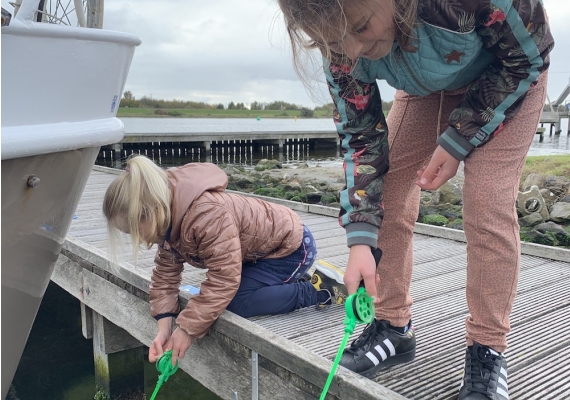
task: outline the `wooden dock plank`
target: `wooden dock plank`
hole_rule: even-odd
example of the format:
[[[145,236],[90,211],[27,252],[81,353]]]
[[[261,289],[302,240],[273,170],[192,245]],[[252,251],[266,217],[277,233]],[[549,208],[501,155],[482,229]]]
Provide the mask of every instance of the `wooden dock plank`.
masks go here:
[[[462,376],[464,353],[464,321],[468,313],[465,297],[466,246],[460,233],[442,229],[439,237],[414,234],[414,268],[411,290],[414,301],[412,309],[418,337],[417,359],[407,365],[394,367],[368,380],[340,367],[331,387],[332,399],[394,399],[399,398],[422,399],[454,399]],[[344,310],[341,306],[319,311],[309,308],[284,315],[255,317],[247,320],[225,312],[214,326],[211,333],[192,347],[189,353],[201,368],[183,364],[182,368],[223,398],[230,398],[230,386],[207,376],[220,366],[209,358],[220,356],[220,360],[239,359],[234,369],[227,372],[226,379],[249,373],[244,369],[252,350],[260,351],[266,367],[260,375],[260,380],[268,380],[261,389],[276,399],[286,398],[274,390],[290,391],[294,399],[317,398],[343,335]],[[565,323],[570,317],[570,261],[570,252],[559,249],[552,252],[554,260],[533,255],[550,255],[548,248],[527,246],[529,255],[522,255],[518,296],[510,319],[514,330],[509,336],[508,355],[512,398],[564,399],[569,392],[570,368],[561,368],[557,361],[560,355],[569,354],[570,345],[564,336]],[[98,265],[108,265],[105,259],[108,248],[105,224],[101,209],[105,189],[116,176],[93,170],[71,226],[65,249]],[[344,269],[348,258],[345,234],[330,209],[323,215],[308,213],[307,205],[291,204],[314,234],[320,257]],[[148,292],[148,281],[153,266],[154,250],[142,250],[134,267],[130,248],[126,243],[117,251],[117,259],[123,263],[117,274],[143,292]],[[155,325],[143,300],[137,308],[141,314],[129,322],[129,317],[117,324],[128,331],[141,329],[133,326],[140,323],[145,331],[132,334],[147,345],[154,336]],[[55,275],[58,282],[75,281],[71,271],[77,275],[77,266],[61,257]],[[183,275],[183,283],[198,287],[205,277],[205,271],[188,266]],[[93,309],[109,307],[119,314],[118,305],[98,305],[96,299],[85,299],[85,293],[74,293]],[[248,398],[248,379],[233,386],[240,391],[240,398]],[[108,293],[113,283],[96,282]],[[350,340],[357,337],[364,326],[358,326]],[[421,232],[429,231],[430,227],[418,226]],[[183,304],[189,295],[181,293]],[[536,397],[529,397],[528,393],[541,393]],[[83,282],[95,279],[82,277]]]

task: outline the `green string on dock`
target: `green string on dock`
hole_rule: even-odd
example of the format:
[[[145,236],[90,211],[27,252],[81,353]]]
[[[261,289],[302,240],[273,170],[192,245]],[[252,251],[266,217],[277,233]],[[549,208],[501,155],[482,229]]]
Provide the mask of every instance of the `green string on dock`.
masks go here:
[[[372,322],[374,318],[374,308],[372,298],[368,295],[363,287],[360,287],[357,292],[351,295],[346,299],[345,308],[346,316],[344,320],[345,327],[344,331],[345,333],[341,342],[340,346],[325,384],[319,400],[324,400],[339,364],[341,358],[350,336],[353,332],[357,323],[368,324]]]
[[[172,365],[172,349],[164,353],[159,359],[156,363],[156,367],[159,373],[160,373],[157,384],[153,393],[150,400],[154,400],[160,388],[168,379],[171,376],[178,370],[178,360],[176,366]]]

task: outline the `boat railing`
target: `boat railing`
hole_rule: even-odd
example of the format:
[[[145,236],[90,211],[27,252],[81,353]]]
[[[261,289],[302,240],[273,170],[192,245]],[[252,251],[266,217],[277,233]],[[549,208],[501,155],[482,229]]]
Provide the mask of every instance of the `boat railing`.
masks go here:
[[[22,21],[47,23],[63,25],[101,29],[103,25],[104,0],[69,0],[65,1],[59,0],[16,0],[16,1],[8,3],[14,7],[13,17]]]

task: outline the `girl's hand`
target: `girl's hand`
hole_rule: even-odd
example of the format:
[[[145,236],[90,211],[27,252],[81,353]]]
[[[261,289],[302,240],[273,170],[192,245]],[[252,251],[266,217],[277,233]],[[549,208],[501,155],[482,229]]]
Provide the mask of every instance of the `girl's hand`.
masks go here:
[[[177,360],[184,358],[185,353],[192,343],[192,338],[183,330],[177,327],[171,337],[166,350],[172,349],[172,364],[176,365]]]
[[[344,282],[347,288],[348,293],[352,294],[357,291],[361,281],[363,280],[367,292],[376,302],[377,296],[377,285],[380,277],[376,274],[377,266],[370,247],[366,245],[353,245],[350,249],[348,262],[344,278]]]
[[[459,160],[456,159],[440,146],[438,146],[434,152],[428,165],[417,172],[418,178],[416,183],[422,190],[436,190],[451,178],[456,175],[459,164]]]
[[[153,362],[157,361],[164,352],[164,348],[167,343],[171,338],[172,326],[173,317],[161,318],[163,319],[158,320],[158,332],[149,349],[149,362],[153,363]]]

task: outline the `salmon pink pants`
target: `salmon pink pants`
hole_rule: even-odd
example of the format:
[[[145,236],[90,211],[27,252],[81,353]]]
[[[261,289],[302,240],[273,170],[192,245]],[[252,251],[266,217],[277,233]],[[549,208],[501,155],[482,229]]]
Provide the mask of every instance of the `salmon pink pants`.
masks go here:
[[[516,293],[520,260],[519,226],[515,206],[521,172],[528,150],[535,135],[545,100],[547,75],[543,72],[535,86],[530,89],[514,118],[504,125],[504,129],[483,146],[474,149],[464,161],[463,222],[467,243],[467,272],[466,293],[469,315],[466,320],[466,336],[468,346],[475,341],[501,352],[507,348],[506,334],[510,331],[509,319]],[[393,326],[405,326],[411,318],[412,299],[410,293],[413,262],[413,228],[418,216],[420,189],[415,183],[418,170],[427,163],[436,147],[437,136],[448,127],[447,121],[450,114],[463,98],[465,90],[437,93],[422,97],[409,95],[397,90],[393,105],[387,119],[390,145],[390,170],[385,178],[384,195],[385,217],[379,232],[378,244],[384,254],[378,268],[380,279],[378,290],[380,305],[376,311],[376,318],[388,320]]]

